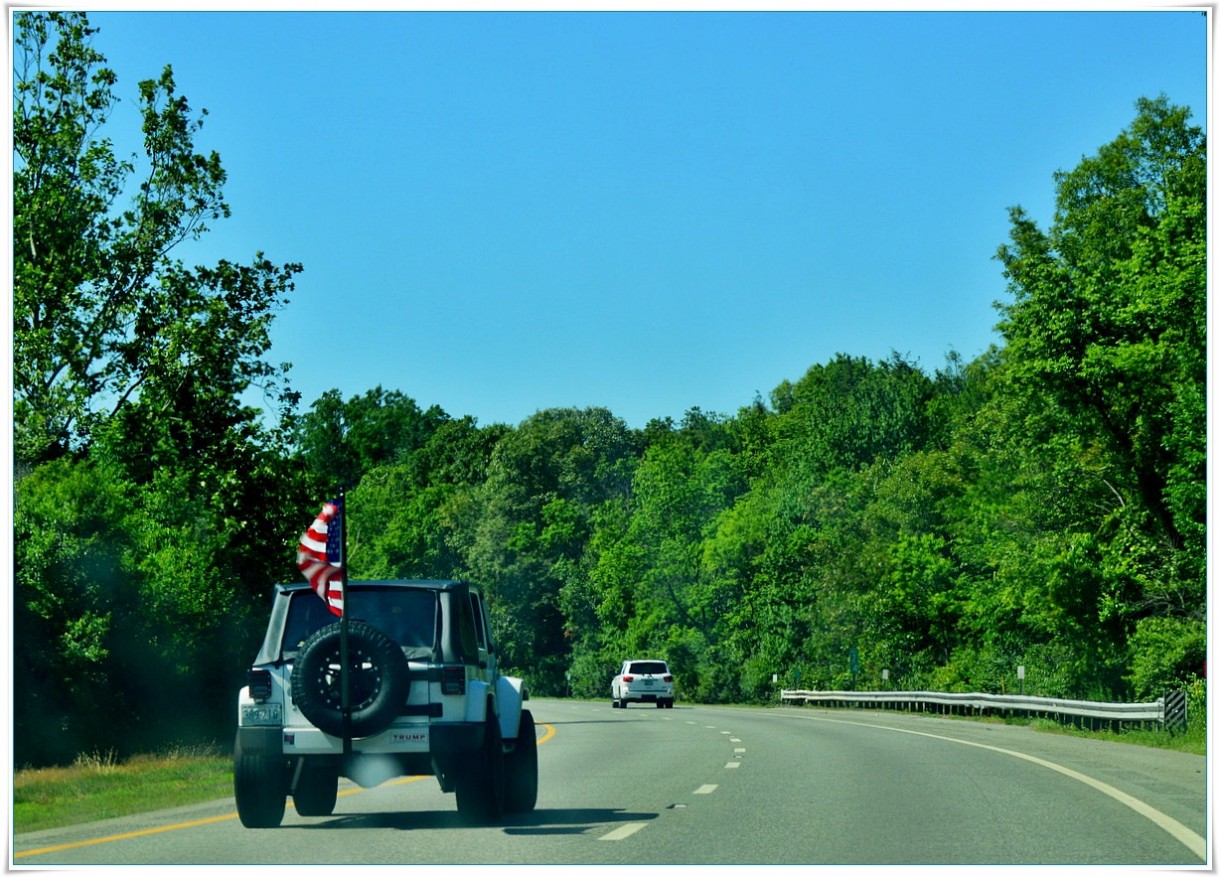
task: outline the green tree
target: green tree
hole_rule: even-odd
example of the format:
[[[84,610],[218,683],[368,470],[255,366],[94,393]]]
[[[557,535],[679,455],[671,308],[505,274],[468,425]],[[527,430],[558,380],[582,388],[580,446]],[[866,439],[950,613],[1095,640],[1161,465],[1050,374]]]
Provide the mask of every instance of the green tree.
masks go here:
[[[461,539],[470,577],[489,585],[489,608],[499,633],[506,665],[517,669],[538,693],[564,691],[571,645],[562,607],[562,591],[584,575],[584,555],[598,507],[626,496],[637,454],[636,435],[604,408],[583,409],[550,409],[537,412],[499,440],[492,454],[485,481],[463,526]]]
[[[114,105],[116,77],[91,43],[96,32],[83,12],[17,12],[16,17],[14,108],[14,389],[15,456],[27,466],[86,446],[99,424],[160,384],[160,414],[169,414],[184,381],[211,394],[231,395],[256,382],[264,385],[288,408],[295,400],[281,385],[282,373],[263,360],[273,309],[282,303],[299,265],[274,266],[259,253],[248,267],[222,262],[212,268],[188,269],[170,255],[176,247],[205,233],[209,223],[229,215],[222,191],[226,176],[217,154],[196,153],[193,141],[203,121],[177,93],[171,68],[139,84],[144,160],[116,156],[112,141],[102,133]]]
[[[1091,478],[1109,497],[1080,527],[1104,535],[1099,557],[1109,597],[1107,611],[1136,618],[1164,614],[1201,617],[1204,605],[1206,313],[1206,155],[1203,131],[1189,124],[1189,112],[1163,98],[1138,100],[1136,118],[1129,128],[1071,171],[1056,174],[1056,212],[1051,228],[1045,233],[1018,207],[1012,211],[1011,243],[999,249],[1013,301],[1000,307],[1015,391],[1048,397],[1069,416],[1057,419],[1056,441],[1073,445],[1081,478]]]
[[[129,498],[123,485],[95,466],[64,459],[46,464],[16,484],[14,522],[13,716],[15,764],[69,763],[76,753],[113,748],[115,729],[136,706],[112,685],[112,648],[124,644],[118,628],[133,617],[138,583],[126,574],[124,558],[131,543],[121,528]]]
[[[898,355],[876,364],[865,358],[838,355],[828,364],[811,367],[797,383],[784,382],[772,392],[773,407],[780,416],[776,424],[775,467],[786,468],[797,467],[813,480],[837,468],[855,469],[868,465],[880,457],[891,458],[903,452],[918,449],[929,440],[927,405],[933,393],[933,383],[921,370]]]
[[[626,520],[619,514],[609,520],[615,529],[598,535],[596,554],[591,557],[589,597],[594,601],[598,634],[581,642],[581,651],[598,653],[601,667],[610,668],[627,656],[650,654],[669,659],[683,668],[683,690],[688,697],[723,699],[737,690],[739,682],[730,662],[711,655],[726,639],[729,612],[740,598],[740,578],[705,554],[706,540],[714,534],[718,518],[747,486],[735,448],[735,433],[723,418],[691,409],[679,428],[657,422],[651,425],[648,446],[632,480]]]
[[[341,487],[350,489],[358,485],[364,474],[376,467],[394,463],[408,463],[412,455],[424,446],[440,426],[451,419],[438,405],[422,410],[417,402],[400,391],[388,391],[378,387],[344,401],[338,389],[327,390],[294,424],[293,438],[304,463],[309,480],[317,492],[328,495]]]
[[[451,578],[460,576],[465,566],[459,535],[472,512],[477,490],[484,480],[494,447],[509,428],[498,425],[480,430],[472,417],[442,421],[417,451],[399,456],[396,462],[374,466],[364,473],[357,488],[349,494],[349,547],[353,575],[370,578],[389,577]]]
[[[170,254],[229,213],[220,191],[226,178],[217,154],[196,154],[193,142],[201,122],[175,90],[171,68],[139,86],[144,158],[120,159],[103,131],[115,102],[115,77],[91,42],[96,33],[83,13],[17,13],[14,92],[14,404],[17,474],[15,611],[24,648],[18,712],[29,741],[62,738],[65,746],[122,750],[223,733],[230,700],[257,635],[250,621],[272,582],[288,575],[302,506],[280,426],[264,426],[260,412],[242,403],[243,393],[259,384],[286,418],[297,401],[278,370],[265,361],[273,312],[285,299],[299,265],[274,266],[259,254],[248,267],[222,260],[213,266],[189,268]],[[61,758],[63,751],[44,746],[35,758]]]

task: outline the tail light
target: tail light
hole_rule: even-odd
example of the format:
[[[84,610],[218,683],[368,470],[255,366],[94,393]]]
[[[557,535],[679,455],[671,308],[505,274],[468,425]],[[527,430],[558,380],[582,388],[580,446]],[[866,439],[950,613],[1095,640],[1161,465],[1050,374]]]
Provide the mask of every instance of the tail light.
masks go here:
[[[442,668],[441,679],[442,694],[449,695],[460,695],[465,693],[466,687],[465,666],[449,666]]]
[[[265,669],[251,669],[248,676],[248,685],[251,697],[257,702],[263,702],[269,699],[272,693],[272,683],[270,671]]]
[[[622,676],[622,681],[628,683],[634,681],[635,676],[627,675]]]
[[[666,675],[663,677],[663,681],[667,683],[672,683],[673,681],[673,676],[671,675]]]

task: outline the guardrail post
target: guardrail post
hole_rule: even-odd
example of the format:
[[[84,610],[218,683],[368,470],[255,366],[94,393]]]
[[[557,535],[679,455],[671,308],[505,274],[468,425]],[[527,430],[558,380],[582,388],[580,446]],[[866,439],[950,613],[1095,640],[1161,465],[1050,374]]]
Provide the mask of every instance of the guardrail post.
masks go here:
[[[1187,699],[1185,690],[1178,690],[1167,694],[1159,700],[1162,705],[1162,725],[1172,732],[1183,730],[1187,727]]]

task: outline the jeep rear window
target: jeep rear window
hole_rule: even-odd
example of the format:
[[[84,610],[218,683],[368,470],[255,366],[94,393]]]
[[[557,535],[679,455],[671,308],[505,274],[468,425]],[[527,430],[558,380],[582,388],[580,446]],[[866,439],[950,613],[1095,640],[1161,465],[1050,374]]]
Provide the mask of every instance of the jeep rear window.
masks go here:
[[[349,589],[348,598],[349,621],[361,621],[381,630],[406,649],[432,651],[436,640],[438,601],[435,591],[411,588]],[[322,600],[311,591],[300,591],[293,595],[285,625],[283,644],[283,657],[288,658],[294,655],[308,637],[321,628],[339,621],[339,617],[332,614]]]

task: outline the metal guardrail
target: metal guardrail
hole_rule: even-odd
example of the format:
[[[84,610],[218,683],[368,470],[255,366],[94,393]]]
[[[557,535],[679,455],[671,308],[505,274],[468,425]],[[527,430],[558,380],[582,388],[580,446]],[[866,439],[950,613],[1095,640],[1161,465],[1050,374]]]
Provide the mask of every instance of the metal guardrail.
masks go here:
[[[1033,716],[1097,720],[1115,723],[1152,722],[1172,730],[1186,725],[1185,706],[1167,713],[1165,697],[1149,703],[1110,703],[1053,698],[975,693],[957,693],[918,691],[826,691],[782,690],[780,694],[781,703],[814,703],[825,706],[850,706],[957,714],[1021,714]]]

